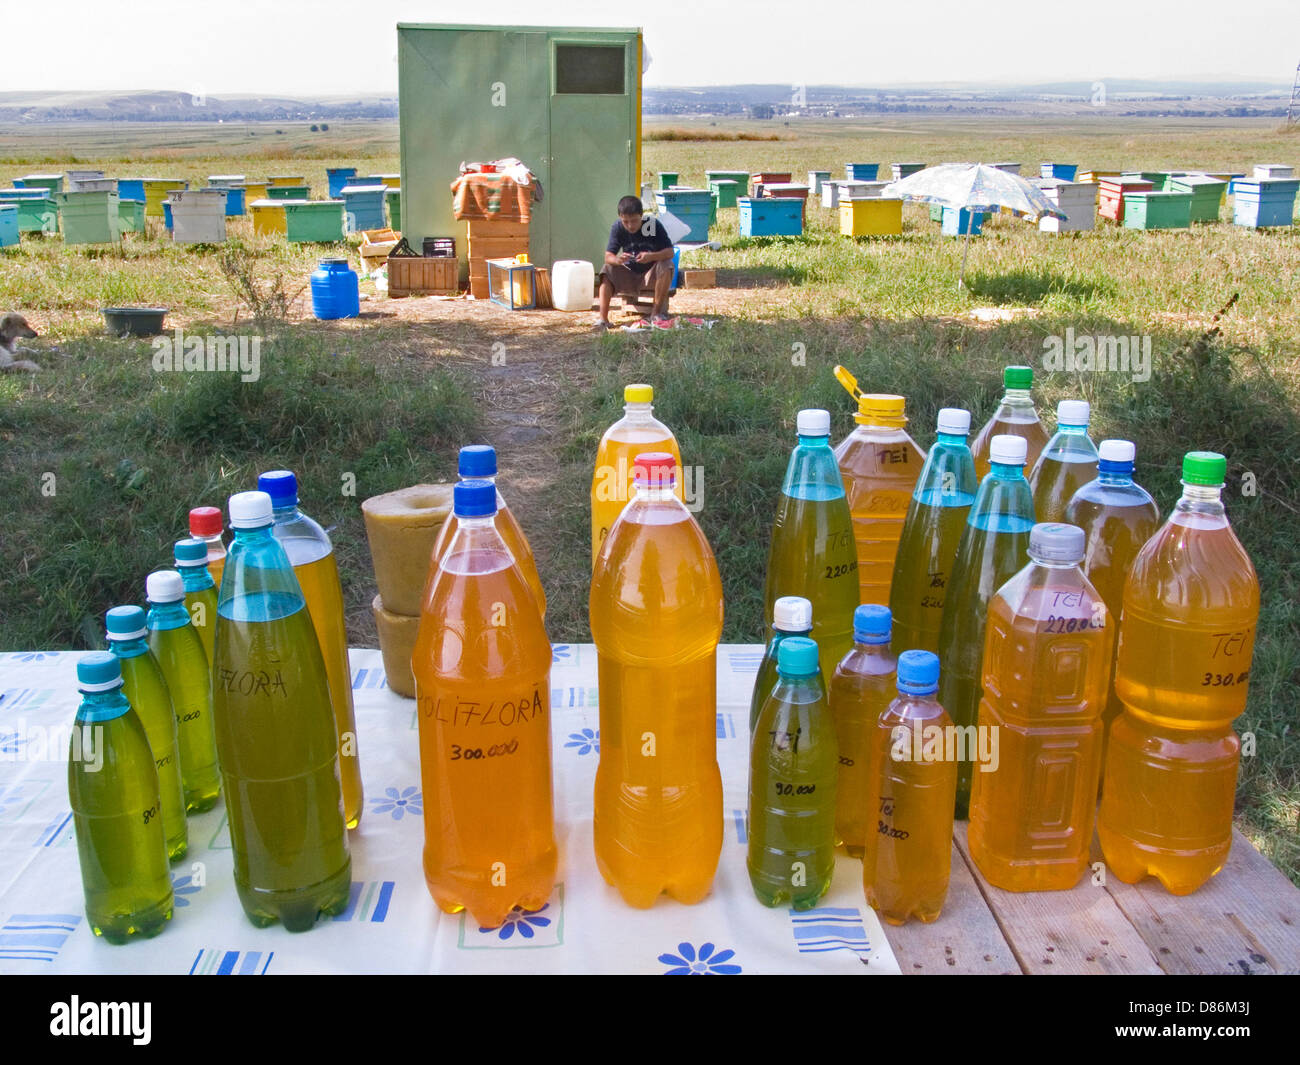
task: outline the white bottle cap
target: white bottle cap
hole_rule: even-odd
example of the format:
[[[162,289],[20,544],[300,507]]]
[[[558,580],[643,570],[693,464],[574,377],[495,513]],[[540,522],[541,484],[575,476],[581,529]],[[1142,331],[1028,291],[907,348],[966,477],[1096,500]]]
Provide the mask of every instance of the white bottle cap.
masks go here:
[[[1058,403],[1057,412],[1058,425],[1085,426],[1089,424],[1090,412],[1090,404],[1083,400],[1063,400]]]
[[[227,502],[231,528],[255,528],[273,523],[273,511],[271,498],[268,493],[257,491],[247,491],[232,495]]]
[[[817,437],[830,435],[830,415],[828,411],[821,409],[805,409],[797,413],[797,434],[801,436]]]
[[[773,609],[774,616],[773,627],[783,632],[806,632],[812,629],[812,606],[807,598],[789,596],[779,598],[775,601]]]
[[[970,428],[971,416],[968,411],[958,408],[943,408],[938,412],[937,421],[937,432],[956,435],[968,435]]]
[[[167,569],[154,572],[148,575],[146,582],[146,599],[152,603],[168,603],[183,599],[185,591],[183,579],[177,570]]]
[[[1024,465],[1027,457],[1027,443],[1024,438],[1010,435],[998,435],[993,437],[990,443],[989,456],[990,462],[1005,465]]]
[[[1103,461],[1122,463],[1132,463],[1135,458],[1135,445],[1131,441],[1116,439],[1109,439],[1101,442],[1099,446],[1099,458]]]

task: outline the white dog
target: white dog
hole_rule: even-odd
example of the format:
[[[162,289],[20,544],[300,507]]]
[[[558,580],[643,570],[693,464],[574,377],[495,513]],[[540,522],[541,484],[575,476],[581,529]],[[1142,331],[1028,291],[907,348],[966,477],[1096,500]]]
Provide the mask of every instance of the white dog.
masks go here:
[[[38,335],[21,315],[14,313],[7,313],[0,317],[0,371],[9,371],[20,370],[38,373],[42,368],[34,362],[23,359],[15,359],[15,354],[28,353],[29,349],[17,347],[18,338],[36,338]]]

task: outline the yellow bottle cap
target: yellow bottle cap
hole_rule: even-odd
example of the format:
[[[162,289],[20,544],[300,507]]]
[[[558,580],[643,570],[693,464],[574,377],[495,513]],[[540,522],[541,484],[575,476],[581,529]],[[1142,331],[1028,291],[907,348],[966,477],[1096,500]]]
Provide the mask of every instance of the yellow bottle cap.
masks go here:
[[[652,386],[647,384],[628,384],[624,390],[624,403],[649,403],[653,401],[654,392]]]
[[[857,423],[893,428],[905,426],[905,397],[889,394],[861,394],[858,398],[859,410],[855,417]]]

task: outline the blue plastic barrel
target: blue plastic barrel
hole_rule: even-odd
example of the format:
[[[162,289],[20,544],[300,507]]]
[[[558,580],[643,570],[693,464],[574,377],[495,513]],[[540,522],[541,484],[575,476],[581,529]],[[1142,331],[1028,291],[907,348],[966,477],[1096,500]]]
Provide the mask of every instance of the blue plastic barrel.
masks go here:
[[[359,277],[345,258],[323,258],[310,278],[313,312],[316,318],[326,320],[357,317],[359,313]]]
[[[341,167],[339,168],[327,168],[328,198],[333,199],[339,199],[343,188],[356,176],[357,171],[355,167]]]

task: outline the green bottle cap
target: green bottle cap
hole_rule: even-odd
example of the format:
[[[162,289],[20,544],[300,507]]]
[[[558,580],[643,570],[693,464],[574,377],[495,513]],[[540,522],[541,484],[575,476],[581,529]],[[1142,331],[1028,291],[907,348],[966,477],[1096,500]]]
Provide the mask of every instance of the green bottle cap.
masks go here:
[[[1193,451],[1185,455],[1182,468],[1182,479],[1185,484],[1205,486],[1222,486],[1226,481],[1226,459],[1222,454],[1206,451]]]
[[[778,672],[784,676],[810,676],[818,673],[818,650],[815,641],[806,637],[791,636],[782,640],[778,647]]]
[[[1003,379],[1005,388],[1010,389],[1027,390],[1031,388],[1033,381],[1033,368],[1028,366],[1007,366],[1004,370]]]

